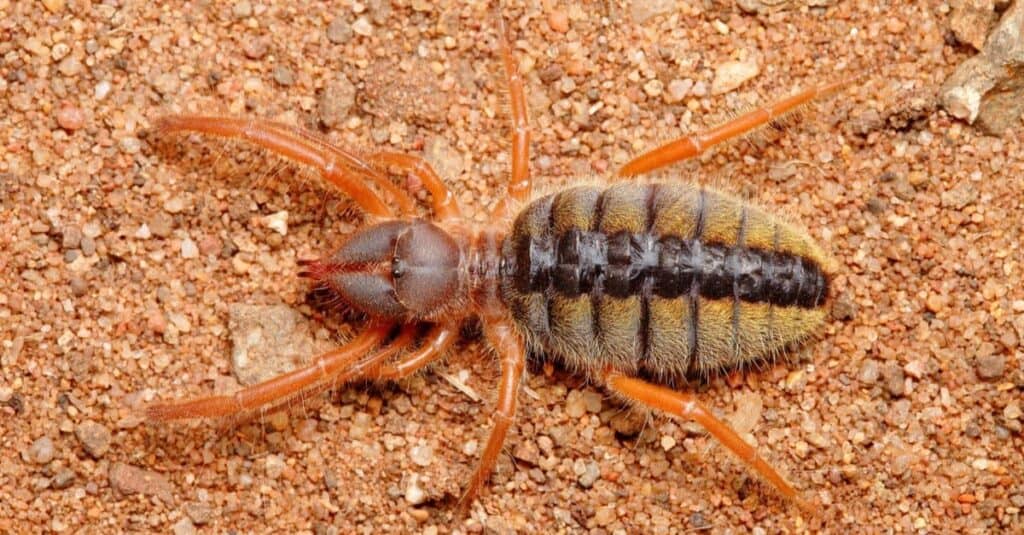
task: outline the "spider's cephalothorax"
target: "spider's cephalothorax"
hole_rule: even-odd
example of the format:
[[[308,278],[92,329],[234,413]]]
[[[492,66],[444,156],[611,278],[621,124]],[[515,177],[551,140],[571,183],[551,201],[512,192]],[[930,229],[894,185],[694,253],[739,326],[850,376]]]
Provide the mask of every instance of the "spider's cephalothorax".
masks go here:
[[[678,139],[635,158],[619,171],[617,185],[575,187],[534,198],[528,168],[529,132],[522,81],[506,39],[499,40],[510,92],[512,124],[512,166],[508,194],[486,225],[464,220],[452,194],[424,159],[388,151],[359,155],[307,131],[267,121],[188,115],[162,117],[157,124],[158,133],[191,132],[249,141],[291,160],[316,168],[324,179],[352,198],[375,222],[357,231],[333,253],[317,261],[304,262],[304,274],[320,282],[339,300],[369,316],[368,328],[344,346],[314,358],[310,364],[228,396],[153,404],[147,414],[155,420],[230,416],[284,407],[330,387],[357,379],[394,380],[414,373],[445,355],[467,318],[479,317],[486,339],[500,357],[501,373],[493,430],[462,501],[469,505],[491,472],[514,416],[528,349],[544,353],[599,382],[623,399],[699,423],[785,496],[808,507],[791,486],[743,440],[690,394],[669,388],[680,378],[740,367],[774,355],[812,335],[823,320],[835,262],[802,231],[755,206],[712,189],[674,182],[644,183],[629,178],[698,155],[711,146],[746,133],[815,98],[840,88],[844,82],[812,88],[702,133]],[[414,176],[432,196],[433,222],[418,218],[414,199],[387,178],[391,169]]]

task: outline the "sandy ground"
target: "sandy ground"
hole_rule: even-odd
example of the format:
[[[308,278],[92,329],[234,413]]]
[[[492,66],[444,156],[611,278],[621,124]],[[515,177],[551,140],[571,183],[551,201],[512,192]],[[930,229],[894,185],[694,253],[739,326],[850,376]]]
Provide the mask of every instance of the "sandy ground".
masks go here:
[[[491,483],[464,523],[452,523],[453,504],[486,438],[496,368],[472,336],[439,368],[398,386],[352,387],[320,404],[238,427],[209,422],[156,427],[141,420],[136,409],[149,400],[237,390],[232,373],[229,310],[232,305],[290,305],[321,348],[353,332],[343,319],[310,305],[295,260],[323,254],[360,223],[344,198],[320,186],[313,177],[246,148],[192,138],[158,139],[147,128],[162,112],[197,111],[272,118],[317,129],[347,145],[427,153],[477,219],[502,195],[509,160],[504,83],[495,51],[494,9],[481,3],[420,1],[187,3],[0,0],[0,488],[0,532],[511,532],[675,533],[878,532],[1020,532],[1024,499],[1022,418],[1024,305],[1019,237],[1024,193],[1024,139],[1019,128],[1000,137],[985,137],[936,108],[935,92],[948,74],[973,51],[951,40],[945,2],[790,2],[754,15],[727,1],[505,5],[525,77],[534,135],[532,170],[544,186],[613,170],[639,151],[802,88],[862,72],[866,79],[808,108],[798,121],[667,171],[666,176],[713,183],[747,194],[808,227],[841,262],[832,314],[819,339],[784,365],[699,386],[700,395],[821,506],[817,517],[801,515],[692,425],[658,419],[644,425],[601,392],[556,369],[533,368],[516,425]],[[716,71],[731,63],[757,66],[757,75],[735,89],[715,83]],[[478,402],[452,384],[480,394]]]

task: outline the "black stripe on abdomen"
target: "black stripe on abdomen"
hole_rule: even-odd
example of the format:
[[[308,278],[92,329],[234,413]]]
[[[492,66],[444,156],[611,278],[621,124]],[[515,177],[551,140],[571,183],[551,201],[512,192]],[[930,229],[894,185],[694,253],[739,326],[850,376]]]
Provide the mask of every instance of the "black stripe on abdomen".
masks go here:
[[[744,302],[813,308],[821,305],[828,294],[828,281],[820,267],[810,260],[791,254],[718,244],[704,243],[700,240],[650,234],[622,232],[610,235],[594,230],[570,230],[557,236],[546,234],[520,241],[516,254],[515,287],[521,293],[552,292],[569,297],[590,294],[595,285],[602,288],[603,294],[616,297],[639,295],[647,283],[653,296],[673,298],[688,294],[695,281],[701,298],[712,299],[734,297]]]

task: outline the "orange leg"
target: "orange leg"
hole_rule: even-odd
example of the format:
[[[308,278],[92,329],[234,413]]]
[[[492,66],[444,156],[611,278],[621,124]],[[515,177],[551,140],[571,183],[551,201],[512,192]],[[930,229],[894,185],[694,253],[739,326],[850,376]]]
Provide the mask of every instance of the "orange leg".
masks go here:
[[[477,467],[460,501],[459,507],[462,513],[466,512],[482,486],[487,480],[493,470],[509,429],[514,421],[518,396],[525,366],[525,344],[508,321],[484,322],[485,336],[493,348],[498,352],[501,362],[501,375],[498,391],[498,397],[494,415],[495,423]]]
[[[613,391],[629,399],[651,408],[660,410],[672,415],[695,421],[699,424],[757,473],[763,477],[782,494],[802,508],[810,512],[814,512],[814,507],[800,497],[794,488],[769,464],[757,455],[756,450],[740,438],[738,434],[717,418],[691,394],[678,392],[612,371],[606,374],[605,379],[607,386]]]
[[[348,382],[366,376],[365,368],[379,365],[410,345],[417,333],[416,324],[408,324],[402,328],[401,333],[381,351],[355,363],[352,368],[346,370],[326,381],[320,381],[311,387],[307,388],[267,406],[260,408],[260,413],[269,414],[290,408],[304,403],[313,397],[329,389],[339,387]],[[310,364],[315,364],[330,356],[330,352],[316,357]]]
[[[427,337],[419,350],[406,356],[395,364],[382,366],[378,370],[367,372],[368,376],[374,379],[396,380],[410,376],[429,364],[435,361],[447,351],[458,338],[458,326],[439,326],[434,328]]]
[[[188,401],[159,403],[148,406],[145,411],[148,418],[162,421],[178,419],[227,417],[252,410],[295,394],[320,382],[327,382],[353,364],[368,350],[384,339],[391,326],[376,326],[368,329],[347,344],[318,357],[308,365],[239,391],[232,395],[212,396]]]
[[[385,151],[372,153],[368,159],[372,162],[396,166],[420,179],[426,189],[432,194],[432,207],[437,217],[441,220],[447,220],[460,217],[461,211],[454,196],[427,161],[419,157],[400,153]]]
[[[623,178],[637,175],[698,156],[710,147],[745,134],[778,118],[815,99],[831,93],[854,81],[857,77],[825,85],[817,86],[790,96],[772,104],[755,110],[718,126],[694,135],[688,135],[653,149],[638,156],[623,166],[617,174]]]
[[[501,215],[511,215],[513,202],[522,202],[528,199],[532,190],[532,184],[528,166],[529,154],[530,133],[523,82],[516,59],[513,54],[508,38],[507,28],[504,18],[498,15],[499,44],[508,83],[512,124],[511,178],[508,187],[508,195],[499,206],[497,213]]]
[[[247,141],[293,161],[308,165],[318,170],[323,177],[349,196],[369,214],[382,217],[390,217],[394,215],[390,207],[365,182],[357,177],[368,178],[393,198],[404,214],[412,214],[415,210],[415,204],[412,198],[390,181],[381,173],[355,154],[328,142],[320,136],[296,127],[289,126],[267,120],[187,115],[160,117],[156,123],[156,130],[166,133],[186,131],[232,139],[239,139]]]

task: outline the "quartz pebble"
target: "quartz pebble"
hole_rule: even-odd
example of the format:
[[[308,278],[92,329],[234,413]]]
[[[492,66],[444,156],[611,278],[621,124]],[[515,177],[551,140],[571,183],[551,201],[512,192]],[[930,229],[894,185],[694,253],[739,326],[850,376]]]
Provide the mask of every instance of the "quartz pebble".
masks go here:
[[[711,86],[711,94],[716,95],[726,93],[737,88],[745,82],[757,76],[760,72],[760,68],[757,62],[752,60],[745,61],[732,61],[724,63],[717,67],[715,71],[715,76]]]

